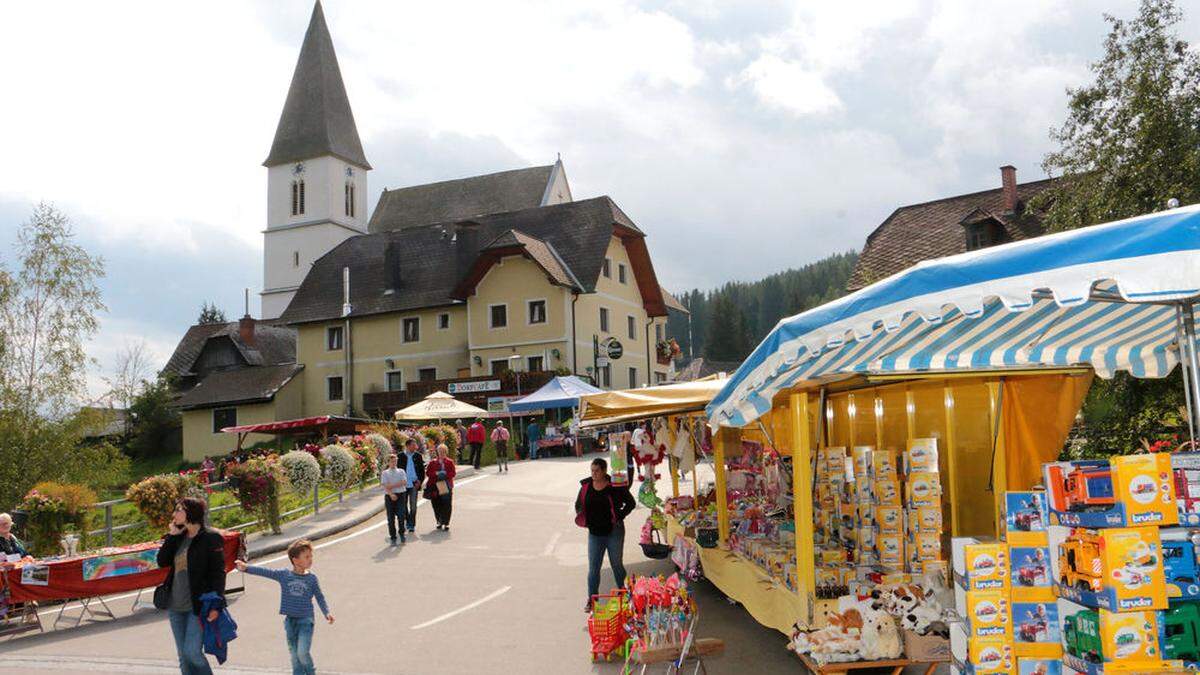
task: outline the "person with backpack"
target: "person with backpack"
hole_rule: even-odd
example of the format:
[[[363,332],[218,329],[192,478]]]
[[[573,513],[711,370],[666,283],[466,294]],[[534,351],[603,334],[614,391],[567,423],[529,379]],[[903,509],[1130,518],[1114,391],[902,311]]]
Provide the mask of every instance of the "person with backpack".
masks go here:
[[[623,565],[623,551],[625,531],[623,521],[636,507],[636,502],[627,487],[613,485],[607,472],[608,466],[604,458],[596,458],[591,463],[591,476],[580,481],[581,487],[575,502],[576,524],[588,529],[588,596],[584,611],[591,611],[593,596],[598,595],[601,569],[606,551],[617,588],[623,587],[627,573]]]
[[[491,433],[491,439],[495,447],[498,470],[497,473],[508,471],[508,442],[510,438],[510,433],[502,421],[497,421]]]

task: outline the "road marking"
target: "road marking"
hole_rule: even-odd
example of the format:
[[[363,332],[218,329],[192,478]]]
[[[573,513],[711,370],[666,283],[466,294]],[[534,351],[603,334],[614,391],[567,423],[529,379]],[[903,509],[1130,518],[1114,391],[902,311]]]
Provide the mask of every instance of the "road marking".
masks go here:
[[[386,519],[380,522],[350,534],[315,545],[313,549],[318,549],[348,540],[382,527],[386,527]],[[138,595],[140,591],[136,591],[116,596],[104,596],[106,601],[114,601],[134,597]],[[491,474],[484,474],[461,481],[456,485],[463,486],[487,478]],[[280,561],[287,558],[286,553],[284,555],[258,562],[258,564],[267,564]],[[55,608],[40,612],[38,616],[45,616],[51,614],[57,614],[62,608],[57,606]],[[418,506],[429,502],[425,499],[419,497]],[[80,608],[79,605],[67,606],[66,611]]]
[[[561,537],[561,531],[554,533],[550,540],[543,549],[542,556],[548,557],[552,555],[557,544]]]
[[[490,594],[476,601],[426,622],[411,627],[412,630],[419,630],[456,616],[469,610],[477,607],[491,600],[496,598],[510,590],[512,586],[505,586]]]
[[[71,671],[135,674],[154,674],[171,675],[179,672],[178,660],[166,660],[94,657],[5,655],[0,667],[61,671],[69,666]],[[219,671],[226,675],[242,675],[274,673],[281,672],[277,668],[242,666],[223,666]]]

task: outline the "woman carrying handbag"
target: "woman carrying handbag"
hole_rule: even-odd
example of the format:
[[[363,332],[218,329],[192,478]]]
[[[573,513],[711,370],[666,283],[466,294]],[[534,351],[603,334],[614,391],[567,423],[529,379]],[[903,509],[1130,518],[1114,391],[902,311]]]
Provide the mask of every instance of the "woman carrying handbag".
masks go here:
[[[448,450],[447,445],[441,444],[436,447],[437,457],[429,462],[426,468],[426,486],[424,490],[424,497],[430,501],[433,508],[438,530],[448,531],[451,517],[452,507],[453,481],[456,473],[455,463],[447,458]]]

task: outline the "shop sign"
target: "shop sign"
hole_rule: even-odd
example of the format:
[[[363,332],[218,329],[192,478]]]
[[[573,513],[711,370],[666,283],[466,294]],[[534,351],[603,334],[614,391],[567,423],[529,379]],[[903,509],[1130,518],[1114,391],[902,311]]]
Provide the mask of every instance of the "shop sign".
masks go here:
[[[610,339],[605,346],[607,357],[612,360],[617,360],[621,358],[623,354],[623,346],[620,341],[614,339]]]
[[[452,395],[454,394],[475,393],[494,391],[499,391],[501,388],[501,383],[499,379],[491,380],[464,382],[453,382],[448,384],[448,393]]]

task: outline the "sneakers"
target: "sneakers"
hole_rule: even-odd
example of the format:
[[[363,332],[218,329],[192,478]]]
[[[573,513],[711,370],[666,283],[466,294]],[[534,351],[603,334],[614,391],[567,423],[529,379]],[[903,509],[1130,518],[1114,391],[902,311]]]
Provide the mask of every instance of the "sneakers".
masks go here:
[[[397,540],[395,537],[391,537],[393,538],[390,538],[390,545],[394,546],[397,545]]]
[[[406,539],[402,534],[399,538],[399,540],[401,544],[406,543]],[[393,543],[395,543],[395,540],[393,540]]]
[[[408,533],[412,533],[415,532],[415,527],[408,527],[407,530]]]

